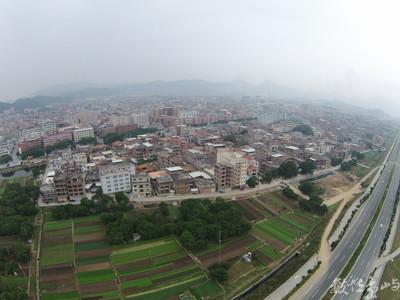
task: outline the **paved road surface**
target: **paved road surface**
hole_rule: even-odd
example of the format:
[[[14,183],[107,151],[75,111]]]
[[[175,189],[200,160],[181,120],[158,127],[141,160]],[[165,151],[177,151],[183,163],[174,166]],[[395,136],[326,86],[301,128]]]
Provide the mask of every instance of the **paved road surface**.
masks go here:
[[[334,251],[331,258],[328,263],[326,270],[322,275],[319,281],[304,294],[300,299],[309,300],[321,299],[330,288],[336,277],[338,277],[348,262],[361,240],[372,218],[383,195],[390,178],[394,163],[397,159],[400,143],[399,139],[397,139],[389,156],[388,162],[384,169],[381,177],[378,181],[376,187],[367,201],[361,208],[356,215],[350,228]],[[349,300],[353,298],[345,298]]]

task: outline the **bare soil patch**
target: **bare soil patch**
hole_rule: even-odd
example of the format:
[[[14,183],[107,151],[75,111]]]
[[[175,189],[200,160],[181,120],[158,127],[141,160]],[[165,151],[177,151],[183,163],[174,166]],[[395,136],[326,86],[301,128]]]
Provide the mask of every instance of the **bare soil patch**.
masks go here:
[[[282,251],[288,247],[288,245],[287,245],[283,242],[279,240],[275,239],[268,241],[270,246],[280,251]]]
[[[263,215],[255,209],[253,205],[247,200],[238,200],[237,202],[239,206],[240,206],[245,210],[249,212],[256,220],[259,220],[264,219],[264,215]]]
[[[272,263],[274,261],[268,257],[263,253],[261,251],[257,251],[257,254],[260,260],[264,265],[268,265]]]
[[[330,198],[338,195],[351,189],[357,182],[357,177],[350,175],[345,176],[345,175],[341,173],[337,173],[336,175],[318,181],[318,183],[321,187],[321,188],[325,189],[325,192],[323,196],[325,198]]]
[[[161,283],[165,281],[171,280],[176,278],[183,277],[183,276],[191,274],[200,270],[201,269],[195,268],[197,269],[193,269],[180,273],[168,276],[158,279],[152,280],[154,284]]]
[[[79,235],[75,236],[74,239],[75,244],[85,244],[90,243],[101,242],[106,240],[106,236],[103,231],[99,231],[91,234]]]
[[[86,227],[95,226],[103,225],[104,224],[100,221],[91,221],[91,222],[75,223],[74,224],[74,228]]]
[[[112,268],[112,267],[110,262],[103,262],[105,263],[100,263],[87,265],[77,266],[76,269],[77,272],[97,271],[98,270],[108,269]]]
[[[55,265],[44,267],[41,268],[41,275],[44,276],[53,276],[70,272],[73,272],[73,270],[71,267],[72,264],[70,263],[66,263],[68,264],[63,264]]]
[[[64,244],[71,244],[72,242],[72,235],[70,234],[64,234],[66,235],[62,235],[47,237],[45,236],[42,241],[42,246],[43,248],[48,247],[56,246]]]
[[[248,252],[246,245],[256,241],[256,237],[250,236],[244,239],[233,243],[221,249],[221,261],[227,261],[233,259],[234,257],[241,256]],[[198,257],[204,266],[208,268],[214,264],[219,261],[219,250],[218,250],[199,256]]]
[[[103,282],[88,284],[84,284],[79,286],[80,293],[82,296],[108,292],[114,291],[117,291],[118,289],[116,285],[115,281],[107,281]]]
[[[110,249],[104,248],[106,249],[102,249],[85,251],[76,252],[75,255],[77,259],[84,258],[96,257],[99,256],[110,255],[111,252]]]
[[[260,205],[263,207],[272,214],[276,216],[280,215],[280,213],[278,212],[273,208],[262,201],[260,199],[256,198],[255,201]]]
[[[145,267],[150,266],[154,263],[149,259],[139,261],[130,263],[119,265],[115,267],[119,272],[126,271],[134,269],[144,268]]]

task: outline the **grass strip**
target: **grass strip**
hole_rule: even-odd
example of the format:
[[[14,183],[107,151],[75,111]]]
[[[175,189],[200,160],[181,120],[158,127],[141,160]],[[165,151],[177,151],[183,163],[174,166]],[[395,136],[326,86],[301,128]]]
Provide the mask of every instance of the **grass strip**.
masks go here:
[[[199,299],[201,299],[204,297],[212,297],[217,295],[223,292],[223,289],[214,281],[208,281],[206,282],[190,289],[190,290],[194,296],[195,296]]]
[[[45,231],[57,229],[69,227],[73,226],[72,225],[72,220],[66,220],[62,221],[58,221],[45,223],[44,228]]]
[[[286,215],[283,215],[279,216],[279,219],[292,226],[306,233],[309,231],[309,228],[306,226],[297,222],[294,220],[290,218]]]
[[[95,226],[82,227],[76,228],[74,230],[74,235],[79,234],[91,232],[100,231],[104,231],[104,226],[100,225],[97,225]]]
[[[41,294],[41,300],[64,300],[75,299],[79,299],[79,292],[77,291],[68,291],[70,292],[56,293],[45,293]]]
[[[75,252],[87,251],[91,250],[95,250],[109,248],[109,246],[107,242],[105,241],[102,241],[98,242],[89,243],[81,244],[75,244]]]
[[[105,262],[109,262],[110,261],[110,257],[107,255],[103,255],[105,256],[92,257],[88,258],[84,258],[76,259],[76,265],[83,265],[96,264]]]

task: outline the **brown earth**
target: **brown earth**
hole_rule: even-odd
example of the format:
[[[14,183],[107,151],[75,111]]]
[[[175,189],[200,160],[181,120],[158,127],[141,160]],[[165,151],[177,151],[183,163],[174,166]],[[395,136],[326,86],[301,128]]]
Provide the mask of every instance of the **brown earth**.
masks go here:
[[[143,267],[151,266],[153,263],[151,259],[147,259],[139,261],[130,263],[119,265],[115,267],[119,272],[126,271],[134,269],[145,268]]]
[[[291,217],[290,218],[294,220],[303,225],[308,226],[312,226],[312,223],[294,214],[291,214],[287,216]]]
[[[280,240],[274,239],[275,240],[268,241],[270,246],[278,250],[278,251],[282,251],[288,247],[288,245],[281,241]]]
[[[100,221],[91,221],[91,222],[75,223],[74,224],[74,228],[86,227],[102,225],[104,224]]]
[[[256,220],[264,219],[264,215],[263,215],[255,209],[251,203],[247,200],[238,200],[237,202],[239,206],[240,206],[245,210],[249,212]]]
[[[279,213],[273,208],[262,201],[260,199],[256,198],[255,197],[255,201],[260,205],[263,207],[272,214],[276,216],[277,216],[281,213]]]
[[[191,274],[200,270],[200,268],[194,268],[196,269],[187,270],[187,271],[176,274],[175,274],[161,278],[153,280],[152,280],[154,284],[160,283],[177,278],[178,278]],[[189,278],[190,277],[186,277],[185,279]]]
[[[88,240],[87,239],[83,240],[80,240],[78,242],[76,237],[74,240],[76,245],[77,244],[86,244],[90,242],[91,243],[104,241],[106,240],[105,236],[104,238],[100,238],[96,237],[96,238]]]
[[[293,209],[298,210],[296,209],[300,209],[298,202],[299,201],[293,201],[289,199],[288,200],[285,196],[278,192],[273,192],[272,194],[277,198],[289,206]]]
[[[221,262],[230,260],[235,257],[240,256],[248,252],[246,245],[256,241],[256,237],[250,236],[244,239],[233,243],[221,249]],[[203,266],[207,267],[207,268],[218,262],[219,262],[219,250],[217,250],[197,257],[202,262]]]
[[[152,286],[149,286],[145,287],[132,287],[124,289],[123,290],[125,295],[129,295],[136,294],[136,293],[148,291],[154,289],[154,287]]]
[[[258,258],[259,258],[261,262],[265,265],[268,265],[272,263],[274,261],[268,257],[263,253],[261,251],[257,251]]]
[[[66,263],[62,264],[54,265],[51,266],[41,267],[41,275],[44,276],[50,276],[67,273],[68,272],[72,272],[71,265],[71,263]]]
[[[17,236],[1,236],[0,238],[0,242],[5,244],[1,244],[1,247],[8,248],[10,248],[14,243],[15,242],[19,240],[19,237]]]
[[[194,263],[190,256],[187,256],[174,261],[173,260],[173,265],[168,266],[161,268],[140,273],[124,276],[120,277],[122,283],[123,282],[129,281],[133,280],[150,276],[152,276],[167,272],[181,268],[186,266],[191,265]]]
[[[356,177],[354,176],[346,176],[341,173],[337,173],[337,174],[321,180],[317,182],[318,185],[325,190],[323,197],[327,199],[338,195],[351,189],[358,181]]]
[[[95,271],[100,270],[112,268],[112,266],[110,262],[106,262],[102,263],[99,263],[86,265],[78,266],[76,267],[76,271],[79,272]]]
[[[41,247],[43,248],[61,245],[64,244],[71,244],[72,242],[72,234],[67,234],[63,235],[60,235],[48,237],[45,237],[43,238]]]
[[[101,249],[85,251],[76,252],[75,255],[76,259],[85,258],[95,257],[99,256],[110,255],[111,253],[110,249],[106,248],[105,249]]]
[[[259,198],[262,201],[266,203],[271,207],[280,215],[283,208],[280,204],[276,203],[270,199],[265,195],[260,195]]]
[[[118,288],[114,280],[109,281],[95,283],[87,284],[80,285],[79,288],[80,293],[82,296],[95,294],[109,292],[118,290]]]

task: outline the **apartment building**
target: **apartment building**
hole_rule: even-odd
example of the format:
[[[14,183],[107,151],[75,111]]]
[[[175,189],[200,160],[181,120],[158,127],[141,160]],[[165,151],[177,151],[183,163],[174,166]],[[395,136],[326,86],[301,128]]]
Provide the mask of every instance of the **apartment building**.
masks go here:
[[[50,120],[48,119],[49,120],[44,120],[42,123],[42,130],[45,136],[50,135],[52,135],[56,133],[56,122],[54,120]]]
[[[69,172],[63,171],[65,172],[57,172],[54,178],[54,186],[55,192],[57,199],[62,201],[71,200],[78,200],[86,196],[85,187],[85,181],[83,177],[77,172]]]
[[[138,174],[131,177],[132,183],[132,190],[133,196],[148,197],[152,196],[152,189],[151,184],[150,177],[148,174],[144,173],[142,174]]]
[[[45,147],[50,146],[55,144],[61,141],[66,140],[72,140],[72,134],[69,132],[59,132],[61,133],[50,135],[48,136],[43,138],[43,143]]]
[[[74,130],[73,133],[74,141],[75,143],[79,142],[82,138],[85,138],[94,137],[94,131],[92,127],[87,127],[89,128],[78,129]]]
[[[227,189],[231,189],[233,185],[233,177],[232,179],[233,171],[233,166],[229,164],[219,163],[217,163],[214,167],[214,180],[216,184],[216,189],[219,191],[223,191]]]
[[[133,164],[122,162],[115,162],[105,166],[99,166],[99,171],[100,181],[102,188],[103,194],[110,194],[115,193],[121,191],[131,191],[131,176],[135,175],[135,168]]]
[[[232,187],[239,188],[246,185],[246,178],[248,165],[248,161],[241,153],[235,152],[217,151],[217,163],[227,164],[232,166]]]

